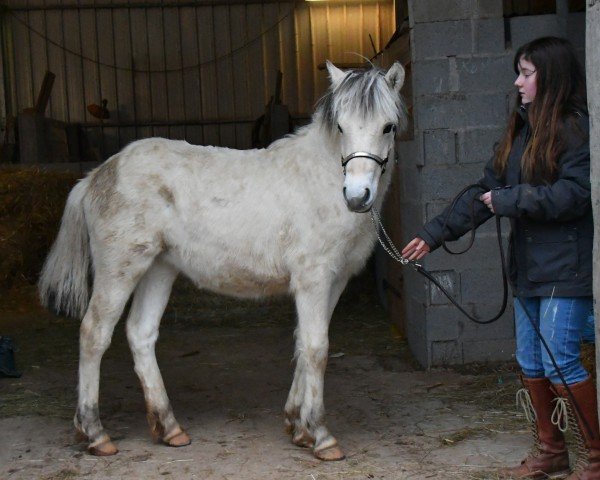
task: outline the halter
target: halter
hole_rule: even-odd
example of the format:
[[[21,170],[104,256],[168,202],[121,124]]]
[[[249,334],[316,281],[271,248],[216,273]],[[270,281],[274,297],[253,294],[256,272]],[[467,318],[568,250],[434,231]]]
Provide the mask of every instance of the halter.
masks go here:
[[[359,151],[350,154],[345,157],[342,155],[341,159],[342,161],[342,166],[344,171],[344,175],[346,175],[346,166],[351,159],[358,158],[367,158],[376,162],[380,166],[382,170],[382,175],[386,169],[386,165],[388,161],[388,156],[384,159],[374,154],[366,152]]]

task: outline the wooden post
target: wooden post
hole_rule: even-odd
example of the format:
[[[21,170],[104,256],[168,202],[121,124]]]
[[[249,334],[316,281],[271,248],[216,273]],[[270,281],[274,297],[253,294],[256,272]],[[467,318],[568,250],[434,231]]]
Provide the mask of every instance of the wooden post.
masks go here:
[[[594,221],[594,225],[593,278],[593,290],[595,302],[596,371],[600,373],[600,305],[598,301],[600,297],[600,165],[600,0],[587,0],[586,19],[586,66],[588,105],[590,118],[591,184],[591,191]],[[597,390],[600,383],[597,381]]]

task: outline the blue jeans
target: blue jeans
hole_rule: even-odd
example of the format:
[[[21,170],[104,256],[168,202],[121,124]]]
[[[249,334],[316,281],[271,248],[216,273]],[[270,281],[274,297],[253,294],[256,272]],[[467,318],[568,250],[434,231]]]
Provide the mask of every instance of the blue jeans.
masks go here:
[[[537,378],[548,377],[552,383],[559,384],[561,380],[547,352],[526,314],[524,308],[539,329],[568,385],[585,380],[588,376],[588,372],[583,368],[580,357],[580,343],[589,325],[590,315],[593,319],[593,306],[592,297],[532,297],[530,298],[515,298],[515,324],[517,347],[516,357],[524,375],[531,378]]]

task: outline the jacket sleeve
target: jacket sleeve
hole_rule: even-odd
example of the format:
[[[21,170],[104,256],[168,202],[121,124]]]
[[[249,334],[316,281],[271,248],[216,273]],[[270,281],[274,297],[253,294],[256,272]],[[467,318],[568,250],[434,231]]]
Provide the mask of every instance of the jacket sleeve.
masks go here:
[[[489,209],[479,199],[480,195],[491,190],[503,187],[504,183],[503,179],[497,177],[493,170],[493,158],[488,161],[484,171],[484,176],[473,186],[458,199],[452,211],[450,206],[423,226],[417,235],[425,241],[432,251],[437,248],[445,241],[456,240],[469,231],[474,227],[476,228],[493,216]]]
[[[568,221],[584,215],[591,203],[590,166],[590,153],[588,140],[581,143],[581,137],[574,137],[575,132],[571,132],[569,146],[559,159],[558,179],[553,184],[536,186],[528,184],[521,184],[492,191],[492,204],[497,214],[514,218],[525,217],[537,221]],[[575,144],[574,138],[579,138],[579,145]]]

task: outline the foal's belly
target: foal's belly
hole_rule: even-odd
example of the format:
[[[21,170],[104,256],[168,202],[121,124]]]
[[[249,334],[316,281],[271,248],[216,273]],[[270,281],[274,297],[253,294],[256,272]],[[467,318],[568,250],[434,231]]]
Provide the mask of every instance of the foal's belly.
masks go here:
[[[212,291],[218,293],[243,298],[258,298],[285,294],[289,292],[290,278],[289,274],[275,270],[270,271],[257,265],[257,268],[250,268],[246,265],[237,265],[229,263],[212,262],[207,259],[182,259],[175,255],[166,255],[165,260],[190,278],[198,288]]]
[[[225,275],[208,278],[200,275],[192,279],[198,288],[210,290],[217,293],[243,298],[259,298],[285,294],[289,292],[289,277],[273,278],[269,278],[257,276],[245,271],[231,272]]]

